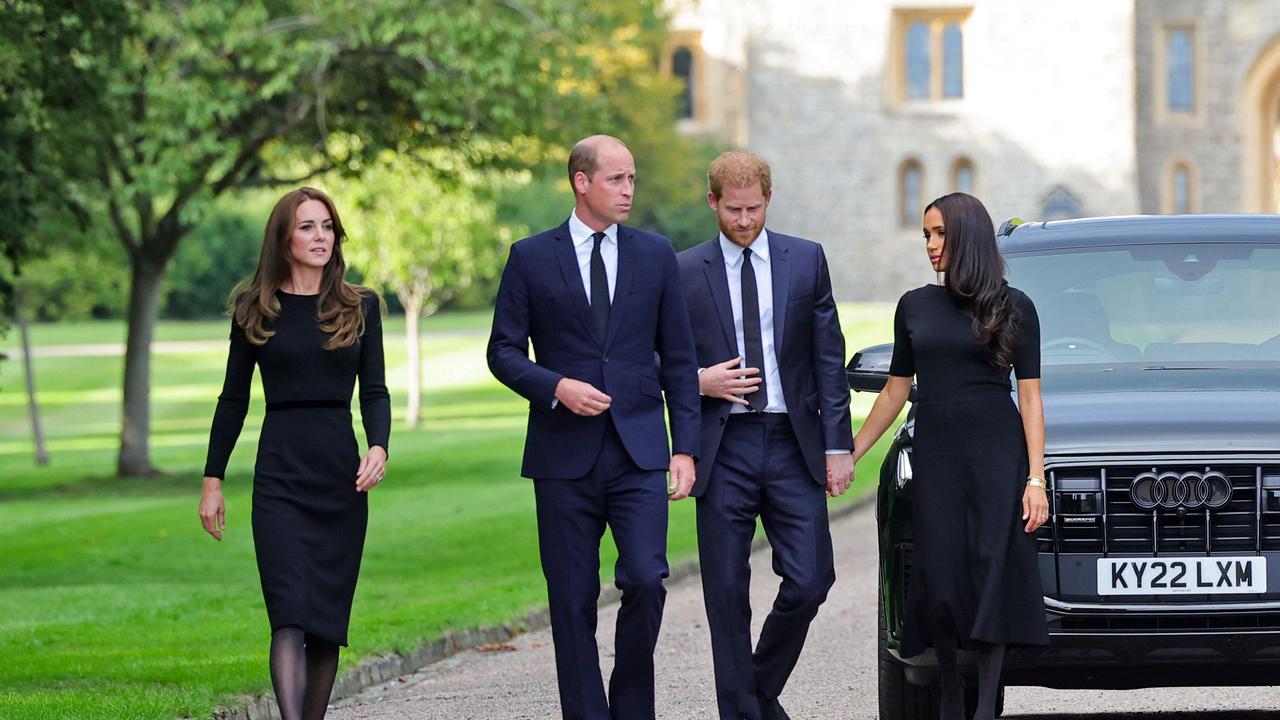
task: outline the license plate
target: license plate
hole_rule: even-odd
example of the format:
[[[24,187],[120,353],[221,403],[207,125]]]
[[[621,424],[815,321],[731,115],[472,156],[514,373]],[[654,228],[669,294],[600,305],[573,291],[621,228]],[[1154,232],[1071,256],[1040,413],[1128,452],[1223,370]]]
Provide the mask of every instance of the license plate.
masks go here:
[[[1267,589],[1265,557],[1243,557],[1169,558],[1103,558],[1097,560],[1097,591],[1099,595],[1240,594],[1266,593]]]

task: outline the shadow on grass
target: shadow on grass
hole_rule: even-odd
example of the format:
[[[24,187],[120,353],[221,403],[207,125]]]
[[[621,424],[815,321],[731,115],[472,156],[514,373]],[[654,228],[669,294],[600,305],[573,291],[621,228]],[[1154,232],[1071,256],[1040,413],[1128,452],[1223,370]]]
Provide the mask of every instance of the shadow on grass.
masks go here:
[[[92,496],[189,496],[200,491],[201,477],[190,472],[172,473],[161,472],[150,477],[120,477],[113,474],[89,474],[72,481],[58,483],[44,487],[0,490],[0,502],[20,500],[56,499],[71,499]]]
[[[392,469],[418,479],[457,469],[448,466],[460,459],[452,452],[456,447],[485,447],[484,458],[517,463],[527,402],[495,383],[430,391],[424,395],[423,424],[414,431],[397,424],[392,433]],[[70,471],[71,464],[79,461],[73,451],[59,456],[62,466],[56,475],[48,475],[46,469],[13,467],[15,487],[0,487],[0,501],[76,498],[98,495],[119,496],[171,496],[199,493],[204,444],[202,440],[177,453],[178,457],[156,458],[163,470],[151,477],[117,477],[111,472],[115,453],[108,449],[96,449],[91,460],[85,457],[85,472]],[[181,416],[160,422],[153,437],[159,440],[167,435],[160,427],[181,422],[184,435],[191,435],[195,426],[207,431],[206,411],[211,412],[211,407],[176,402],[181,406]],[[261,421],[261,409],[255,408],[249,413],[233,463],[245,470],[244,460],[252,458],[252,449]],[[78,440],[118,441],[116,432],[81,432],[72,436]],[[464,453],[469,465],[475,465],[476,452]],[[357,438],[363,438],[363,431],[356,427]]]

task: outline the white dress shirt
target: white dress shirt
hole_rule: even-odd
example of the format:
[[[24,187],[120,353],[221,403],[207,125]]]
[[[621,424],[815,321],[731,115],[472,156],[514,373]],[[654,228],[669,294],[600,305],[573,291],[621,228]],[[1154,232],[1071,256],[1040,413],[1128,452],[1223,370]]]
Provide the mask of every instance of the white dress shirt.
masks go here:
[[[576,257],[588,303],[590,305],[591,294],[590,265],[593,246],[594,242],[592,236],[595,232],[579,219],[575,209],[568,221],[570,236],[574,246]],[[601,242],[601,254],[605,269],[609,295],[612,304],[616,282],[618,257],[617,224],[612,224],[604,230],[605,237]]]
[[[787,409],[780,380],[779,369],[774,341],[772,278],[770,253],[767,230],[762,229],[760,235],[750,244],[752,265],[756,280],[764,367],[762,371],[765,379],[766,403],[763,411],[769,413],[786,413]],[[745,367],[746,362],[741,283],[741,269],[744,258],[743,249],[729,240],[721,232],[719,241],[725,262],[737,344]],[[750,412],[749,408],[735,404],[731,408],[732,413]]]
[[[594,243],[592,236],[595,232],[579,219],[576,210],[572,211],[568,222],[570,237],[573,244],[577,262],[579,268],[588,305],[591,300],[591,256]],[[601,254],[605,269],[609,296],[612,304],[616,283],[618,255],[617,232],[617,224],[612,224],[604,230],[605,237],[601,242]],[[560,401],[554,398],[550,406],[555,410]]]
[[[760,234],[750,245],[757,286],[763,351],[766,398],[765,413],[786,413],[787,409],[782,388],[774,338],[771,261],[767,230],[762,229]],[[745,348],[741,285],[741,268],[744,257],[742,248],[731,242],[721,233],[719,237],[720,246],[725,262],[736,337],[740,355],[745,359]],[[735,404],[730,409],[731,414],[750,412],[749,408]],[[828,455],[848,454],[850,450],[828,449],[824,452]]]

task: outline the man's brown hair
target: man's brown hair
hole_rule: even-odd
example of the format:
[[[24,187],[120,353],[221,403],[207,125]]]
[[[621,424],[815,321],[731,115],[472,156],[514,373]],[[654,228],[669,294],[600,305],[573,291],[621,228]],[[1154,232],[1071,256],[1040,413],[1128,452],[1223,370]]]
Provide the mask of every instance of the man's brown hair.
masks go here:
[[[589,180],[598,168],[599,149],[606,143],[615,143],[622,148],[626,148],[625,143],[615,137],[604,135],[593,135],[578,141],[571,150],[568,161],[568,177],[570,181],[571,188],[574,188],[574,180],[578,172],[584,173]]]
[[[710,164],[708,172],[709,190],[717,199],[721,199],[724,187],[748,187],[756,183],[760,185],[763,195],[767,197],[771,194],[772,182],[770,166],[762,158],[748,151],[735,150],[723,153]]]

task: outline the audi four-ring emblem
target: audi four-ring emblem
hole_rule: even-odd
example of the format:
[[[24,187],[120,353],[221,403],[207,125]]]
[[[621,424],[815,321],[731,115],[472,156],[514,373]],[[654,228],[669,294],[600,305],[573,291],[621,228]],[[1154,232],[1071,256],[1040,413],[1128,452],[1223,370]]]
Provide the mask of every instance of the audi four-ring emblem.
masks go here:
[[[1170,471],[1144,472],[1136,476],[1130,486],[1130,495],[1133,502],[1140,508],[1148,510],[1159,508],[1170,509],[1182,508],[1189,509],[1218,509],[1228,504],[1232,496],[1232,486],[1230,480],[1221,472],[1210,470],[1202,473],[1194,471],[1182,472]]]

